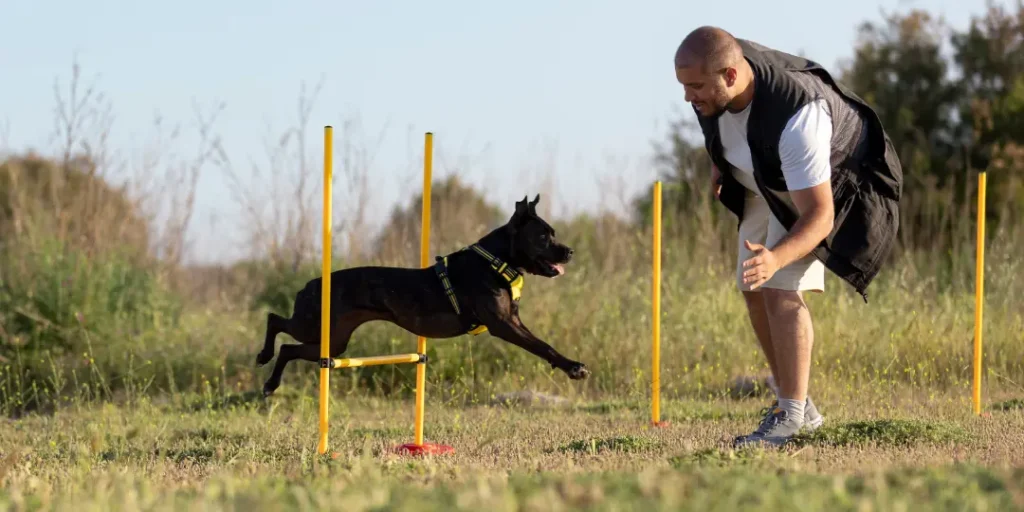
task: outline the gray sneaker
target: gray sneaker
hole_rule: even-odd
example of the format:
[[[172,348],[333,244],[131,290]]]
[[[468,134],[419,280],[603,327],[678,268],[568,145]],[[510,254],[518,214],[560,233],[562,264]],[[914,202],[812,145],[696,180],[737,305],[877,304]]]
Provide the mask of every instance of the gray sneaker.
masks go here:
[[[787,412],[779,408],[775,408],[767,415],[754,433],[734,443],[735,449],[755,444],[765,444],[773,446],[781,446],[785,444],[794,436],[799,433],[803,425],[789,418]]]
[[[774,410],[778,408],[778,401],[774,399],[771,405],[761,410],[759,414],[761,421],[759,425],[755,431],[747,435],[737,436],[734,440],[734,446],[738,446],[747,441],[748,438],[757,437],[762,437],[764,433],[771,428],[771,420]]]
[[[808,396],[805,403],[804,418],[804,422],[803,429],[811,432],[822,426],[824,419],[821,415],[809,396]]]
[[[778,401],[776,398],[769,406],[761,410],[760,414],[761,418],[761,422],[758,427],[753,433],[743,436],[737,436],[734,440],[734,445],[738,445],[746,442],[750,438],[761,438],[772,426],[772,419],[774,412],[778,407]],[[825,421],[808,395],[805,403],[804,422],[801,428],[806,431],[811,432],[819,428]]]

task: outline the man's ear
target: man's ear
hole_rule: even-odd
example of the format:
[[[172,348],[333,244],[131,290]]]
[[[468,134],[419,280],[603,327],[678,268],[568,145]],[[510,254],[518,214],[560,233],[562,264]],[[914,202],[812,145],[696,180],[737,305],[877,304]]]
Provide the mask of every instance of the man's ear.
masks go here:
[[[728,67],[724,72],[724,79],[727,86],[730,87],[734,86],[736,84],[738,73],[737,69],[733,67]]]

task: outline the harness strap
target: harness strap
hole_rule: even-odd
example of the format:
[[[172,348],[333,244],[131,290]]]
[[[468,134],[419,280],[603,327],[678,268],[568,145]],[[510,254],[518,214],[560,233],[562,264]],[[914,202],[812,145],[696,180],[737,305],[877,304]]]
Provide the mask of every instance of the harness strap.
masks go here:
[[[511,283],[520,277],[520,273],[498,258],[477,244],[473,244],[470,248],[472,249],[491,263],[491,267],[501,275],[507,282]]]
[[[438,255],[434,268],[443,286],[444,290],[457,314],[462,314],[452,286],[447,274],[447,256],[442,257]]]
[[[519,301],[524,280],[522,274],[477,244],[468,247],[488,261],[492,269],[498,273],[508,284],[514,301]],[[437,256],[434,269],[457,315],[461,315],[461,310],[447,271],[447,256]],[[487,331],[487,326],[474,323],[470,327],[469,334],[477,335]]]

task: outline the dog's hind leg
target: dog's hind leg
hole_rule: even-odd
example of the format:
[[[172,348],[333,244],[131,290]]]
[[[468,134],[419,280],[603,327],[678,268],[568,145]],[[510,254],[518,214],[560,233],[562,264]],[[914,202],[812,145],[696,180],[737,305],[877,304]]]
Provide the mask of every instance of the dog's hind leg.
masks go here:
[[[262,366],[269,362],[273,359],[275,351],[275,341],[278,334],[283,332],[287,333],[289,320],[282,317],[274,313],[269,313],[268,315],[265,340],[263,348],[257,356],[256,361],[258,366]]]
[[[367,310],[353,310],[346,313],[339,318],[336,325],[332,326],[330,348],[329,353],[331,358],[336,358],[343,354],[346,350],[353,332],[362,324],[372,320],[389,320],[393,317],[390,314]],[[284,369],[289,362],[296,359],[312,362],[318,362],[320,357],[320,343],[294,344],[282,345],[280,352],[271,375],[265,383],[263,392],[266,397],[272,394],[280,385]],[[302,341],[307,341],[303,338],[298,339]]]
[[[291,361],[295,359],[300,359],[312,362],[318,362],[321,348],[317,345],[297,344],[287,344],[281,346],[279,354],[271,375],[265,383],[263,390],[264,396],[269,396],[279,387],[284,368]]]

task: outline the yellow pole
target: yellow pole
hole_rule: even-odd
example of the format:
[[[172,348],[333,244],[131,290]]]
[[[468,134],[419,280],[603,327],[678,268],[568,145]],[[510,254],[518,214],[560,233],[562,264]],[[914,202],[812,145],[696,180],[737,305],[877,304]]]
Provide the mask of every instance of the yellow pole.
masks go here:
[[[982,171],[978,177],[978,192],[976,256],[975,318],[973,380],[973,410],[976,415],[981,415],[981,386],[982,364],[982,336],[983,306],[984,276],[984,244],[985,222],[986,190],[986,172]]]
[[[424,166],[421,223],[421,241],[420,264],[424,269],[428,266],[431,205],[431,197],[433,138],[432,132],[426,132],[425,137]],[[417,364],[416,375],[415,417],[414,434],[414,446],[423,446],[423,427],[426,362]],[[417,342],[417,353],[424,357],[426,353],[426,337],[419,336]]]
[[[419,354],[398,354],[400,355],[377,356],[333,359],[333,368],[346,368],[408,363],[414,363],[418,362],[422,359]]]
[[[656,426],[660,423],[660,290],[661,268],[661,228],[662,206],[662,181],[656,181],[654,185],[653,210],[653,267],[652,302],[652,421]]]
[[[321,321],[321,360],[329,359],[330,327],[331,269],[331,252],[332,189],[333,126],[324,126],[324,181],[323,214],[322,285]],[[329,368],[322,365],[320,369],[319,418],[319,435],[318,453],[322,455],[327,452],[328,435]]]

